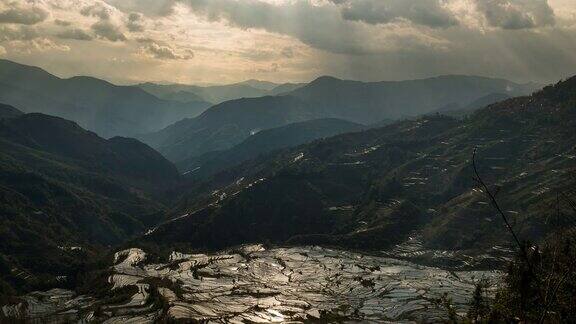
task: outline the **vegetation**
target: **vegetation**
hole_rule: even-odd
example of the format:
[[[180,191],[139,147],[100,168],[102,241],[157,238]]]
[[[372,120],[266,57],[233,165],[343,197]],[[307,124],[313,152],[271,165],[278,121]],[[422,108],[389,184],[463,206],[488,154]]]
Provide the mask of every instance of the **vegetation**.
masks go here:
[[[179,176],[174,166],[146,145],[130,139],[116,138],[105,140],[71,122],[59,118],[38,114],[27,114],[18,117],[0,120],[0,226],[0,295],[13,295],[20,292],[57,286],[71,288],[75,286],[77,274],[86,269],[86,264],[106,250],[107,246],[117,244],[157,223],[165,209],[160,192],[179,181]]]
[[[375,82],[369,83],[341,80],[330,77],[321,77],[308,84],[278,96],[249,97],[224,102],[212,107],[196,118],[182,120],[160,131],[138,137],[159,151],[177,165],[187,164],[188,159],[196,159],[206,153],[229,149],[247,139],[255,132],[315,119],[335,118],[368,125],[377,124],[381,121],[425,114],[446,109],[463,109],[468,111],[478,108],[477,104],[497,102],[500,97],[493,94],[507,91],[508,95],[525,95],[536,89],[533,85],[522,85],[503,80],[477,77],[455,76],[447,76],[436,78],[398,82]],[[171,89],[175,86],[164,86]]]
[[[246,139],[241,143],[227,150],[206,153],[200,156],[187,159],[176,164],[179,169],[185,172],[190,171],[187,175],[189,177],[205,179],[224,170],[238,165],[244,162],[281,149],[298,146],[318,139],[325,138],[345,133],[360,131],[367,128],[365,126],[343,120],[335,119],[318,119],[299,123],[295,123],[280,127],[260,131]]]
[[[495,195],[491,191],[479,174],[474,151],[473,164],[477,182],[501,217],[517,247],[518,251],[514,259],[508,267],[504,283],[491,301],[485,292],[489,284],[485,281],[478,282],[470,303],[470,308],[466,319],[458,319],[450,307],[450,302],[444,299],[444,305],[448,311],[450,322],[491,323],[501,322],[546,323],[571,323],[576,321],[576,298],[574,294],[576,287],[576,224],[575,220],[576,212],[573,191],[561,194],[557,192],[556,211],[556,219],[552,221],[556,227],[552,234],[542,242],[534,245],[525,241],[521,241],[506,215],[502,210]],[[561,196],[569,207],[568,213],[564,214],[561,207]]]
[[[559,95],[567,88],[576,89],[574,78],[531,96],[511,99],[486,107],[462,121],[438,114],[400,122],[381,128],[337,136],[257,158],[217,174],[207,181],[193,183],[178,189],[183,195],[177,208],[172,209],[170,218],[192,214],[161,226],[145,240],[158,244],[186,243],[198,248],[220,248],[248,242],[269,242],[279,244],[318,244],[360,249],[382,249],[406,239],[413,231],[420,231],[428,247],[442,249],[479,250],[509,243],[507,231],[474,180],[469,153],[478,148],[479,170],[500,201],[503,210],[520,237],[538,242],[553,230],[549,221],[554,214],[557,190],[565,191],[574,186],[574,166],[576,135],[575,113],[573,95]]]

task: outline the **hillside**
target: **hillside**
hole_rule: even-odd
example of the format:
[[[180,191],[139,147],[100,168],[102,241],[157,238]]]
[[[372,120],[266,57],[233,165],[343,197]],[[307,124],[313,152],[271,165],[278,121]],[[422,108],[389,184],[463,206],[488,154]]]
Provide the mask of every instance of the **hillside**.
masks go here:
[[[489,105],[511,98],[509,95],[498,93],[494,93],[482,97],[474,101],[463,107],[455,104],[446,106],[434,111],[429,114],[434,114],[438,113],[440,114],[457,118],[463,118],[470,115],[476,111]]]
[[[286,125],[292,123],[315,119],[320,117],[313,109],[298,99],[286,96],[287,97],[265,97],[233,100],[212,107],[196,118],[183,120],[155,133],[143,135],[138,138],[153,147],[173,162],[179,162],[209,152],[228,149],[235,145],[240,143],[253,134],[262,130]]]
[[[333,136],[344,133],[358,131],[365,129],[365,126],[337,119],[318,119],[288,125],[261,131],[249,137],[241,143],[227,150],[206,153],[196,158],[192,158],[183,161],[177,165],[180,170],[187,172],[190,177],[198,177],[205,178],[225,169],[227,169],[267,153],[285,148],[297,146],[306,143],[319,139]]]
[[[448,106],[465,107],[481,98],[494,93],[504,93],[511,97],[529,94],[539,86],[531,84],[522,85],[505,80],[471,76],[455,76],[443,76],[427,79],[390,82],[365,82],[341,80],[331,77],[321,77],[307,85],[286,94],[298,98],[324,111],[327,117],[339,118],[365,124],[373,123],[374,120],[393,119],[415,116],[432,112]]]
[[[472,153],[477,147],[479,170],[485,181],[491,185],[522,238],[538,240],[562,224],[563,220],[555,216],[556,191],[573,190],[576,169],[576,109],[576,77],[527,97],[510,99],[480,110],[465,120],[436,115],[396,123],[382,128],[337,136],[253,160],[215,176],[208,182],[192,185],[180,205],[171,215],[176,219],[157,228],[145,239],[159,245],[185,243],[197,248],[218,248],[251,242],[335,245],[346,248],[379,250],[407,240],[409,235],[418,237],[426,247],[445,249],[487,249],[509,242],[508,234],[484,195],[475,185],[471,163]]]
[[[88,77],[75,77],[67,79],[61,79],[37,67],[28,66],[5,60],[0,60],[0,102],[18,107],[27,112],[38,112],[53,115],[72,120],[104,137],[110,137],[118,135],[127,136],[155,131],[184,118],[196,116],[210,106],[207,102],[197,101],[184,103],[159,99],[136,87],[118,86],[99,79]]]
[[[81,265],[107,245],[119,243],[157,222],[166,208],[161,202],[161,192],[179,182],[179,175],[173,165],[149,147],[135,140],[117,137],[109,140],[103,139],[72,122],[56,117],[35,113],[0,121],[0,214],[4,215],[0,221],[0,268],[9,270],[0,274],[0,296],[4,293],[3,289],[34,289],[65,284],[67,274],[71,281]]]
[[[0,104],[0,119],[7,118],[11,118],[16,117],[22,115],[22,112],[14,107],[10,106],[11,105]]]

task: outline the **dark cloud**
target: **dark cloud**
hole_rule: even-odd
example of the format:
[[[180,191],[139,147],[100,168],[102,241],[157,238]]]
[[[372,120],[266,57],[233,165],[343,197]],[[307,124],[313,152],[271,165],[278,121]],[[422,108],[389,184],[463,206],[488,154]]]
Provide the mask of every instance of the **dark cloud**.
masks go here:
[[[476,0],[476,4],[479,11],[483,14],[490,26],[513,30],[522,29],[527,29],[545,26],[550,26],[555,24],[555,16],[554,12],[546,0]]]
[[[65,39],[81,40],[85,41],[89,41],[93,39],[94,38],[92,35],[85,31],[81,29],[75,28],[71,28],[73,29],[68,29],[61,32],[56,35],[58,38]]]
[[[121,41],[126,41],[127,39],[117,26],[106,20],[102,20],[97,22],[90,27],[98,37],[114,42]]]
[[[370,24],[387,24],[401,19],[409,21],[413,23],[434,28],[443,28],[457,25],[458,21],[452,12],[445,7],[442,0],[366,0],[342,1],[332,0],[332,2],[343,4],[342,15],[344,19],[355,21],[359,21]]]
[[[133,12],[129,14],[127,19],[126,26],[130,32],[142,32],[144,31],[143,20],[143,16],[142,14]]]
[[[8,23],[28,25],[33,25],[41,22],[45,20],[48,16],[48,12],[42,8],[33,6],[31,7],[21,7],[12,2],[10,7],[0,12],[0,23]]]

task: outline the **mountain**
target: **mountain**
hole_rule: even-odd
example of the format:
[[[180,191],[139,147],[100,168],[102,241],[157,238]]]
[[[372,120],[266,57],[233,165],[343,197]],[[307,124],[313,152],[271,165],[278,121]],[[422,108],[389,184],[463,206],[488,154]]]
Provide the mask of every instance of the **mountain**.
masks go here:
[[[336,136],[252,160],[218,174],[204,182],[189,184],[178,207],[171,212],[172,220],[156,228],[144,238],[146,242],[161,245],[187,244],[194,248],[220,248],[244,243],[267,242],[275,244],[322,245],[359,249],[380,250],[416,238],[426,247],[446,250],[465,249],[482,250],[511,242],[501,219],[473,178],[472,156],[476,147],[478,171],[494,193],[521,238],[537,241],[569,221],[556,211],[557,193],[572,192],[576,181],[576,77],[554,86],[550,86],[531,96],[508,99],[479,110],[463,121],[439,114],[406,120],[381,128]]]
[[[208,110],[201,116],[194,119],[187,119],[158,132],[144,135],[139,138],[159,151],[176,164],[183,166],[184,160],[196,158],[205,153],[228,149],[249,137],[252,132],[312,119],[335,118],[358,123],[372,124],[376,121],[387,121],[394,118],[409,117],[432,112],[448,107],[459,108],[494,98],[489,96],[499,91],[507,91],[508,95],[523,94],[528,93],[534,85],[519,85],[505,80],[459,76],[447,76],[436,78],[410,81],[369,83],[353,81],[345,81],[329,77],[323,77],[293,91],[275,97],[264,97],[229,101]]]
[[[143,135],[139,139],[155,148],[171,161],[183,161],[209,152],[228,149],[235,145],[240,143],[252,135],[262,130],[282,126],[292,123],[320,118],[313,109],[300,100],[289,96],[279,97],[247,98],[224,102],[209,109],[196,118],[183,120],[155,133]]]
[[[302,87],[306,85],[306,83],[286,83],[284,84],[278,85],[278,86],[270,90],[269,96],[270,95],[279,95],[291,92]]]
[[[318,119],[288,125],[261,131],[249,137],[244,141],[230,149],[223,151],[209,152],[198,157],[185,160],[177,165],[180,170],[189,172],[190,176],[199,177],[207,177],[226,169],[230,168],[248,160],[253,159],[261,155],[284,148],[293,147],[319,139],[333,136],[344,133],[359,131],[367,128],[362,125],[346,121],[335,119]]]
[[[243,82],[228,85],[206,86],[201,86],[177,84],[167,84],[144,83],[136,85],[147,92],[160,98],[182,102],[202,100],[217,104],[227,101],[245,98],[251,98],[283,94],[295,90],[305,84],[294,84],[288,83],[279,85],[274,83],[257,80],[248,80]]]
[[[505,80],[470,76],[455,76],[443,76],[427,79],[390,82],[365,82],[341,80],[331,77],[321,77],[307,85],[285,94],[296,97],[325,112],[325,117],[339,118],[359,123],[368,124],[376,120],[395,119],[424,114],[443,108],[449,105],[462,106],[467,106],[482,97],[495,93],[504,93],[511,97],[529,94],[538,88],[534,84],[528,84],[522,85]]]
[[[272,82],[252,79],[251,80],[247,80],[239,83],[237,84],[250,86],[250,87],[267,91],[270,91],[279,86],[280,85]]]
[[[491,104],[511,98],[509,95],[500,93],[492,93],[477,99],[467,105],[463,107],[459,105],[455,104],[451,104],[447,106],[441,108],[431,113],[438,113],[449,116],[460,118],[467,116],[477,110],[485,107]]]
[[[166,85],[150,83],[137,84],[137,86],[144,90],[161,98],[169,98],[173,96],[177,93],[188,93],[205,101],[216,104],[231,100],[243,98],[251,98],[264,96],[268,94],[268,90],[255,87],[245,83],[240,83],[227,85],[209,86],[202,86],[175,84],[170,84]]]
[[[31,113],[0,121],[0,237],[0,296],[6,292],[2,289],[38,289],[67,281],[66,276],[74,276],[81,266],[106,246],[119,243],[153,225],[160,220],[167,208],[163,204],[162,191],[175,185],[180,179],[177,169],[158,153],[146,145],[133,139],[117,137],[107,140],[83,129],[74,122],[38,113]]]
[[[174,92],[158,96],[163,99],[174,101],[182,103],[197,102],[203,102],[204,100],[200,97],[193,93],[185,91],[177,91],[179,92]]]
[[[148,93],[149,93],[159,98],[169,100],[174,100],[179,102],[200,101],[204,101],[206,100],[193,92],[197,88],[180,85],[168,85],[158,84],[147,82],[149,83],[143,83],[135,85]]]
[[[72,120],[104,137],[110,137],[118,135],[127,136],[155,131],[184,118],[196,116],[209,107],[209,103],[198,101],[183,103],[159,99],[136,87],[118,86],[99,79],[88,77],[75,77],[67,79],[61,79],[37,67],[28,66],[5,60],[0,60],[0,102],[19,107],[26,112],[39,112],[57,116]]]
[[[145,144],[130,138],[115,137],[108,140],[103,139],[91,132],[85,130],[73,122],[60,118],[37,113],[24,114],[18,118],[3,121],[1,132],[2,138],[11,142],[33,149],[80,161],[87,167],[94,170],[98,170],[124,177],[132,183],[142,183],[142,187],[147,187],[151,189],[163,183],[167,185],[175,180],[178,176],[174,166],[159,154]]]
[[[18,116],[22,115],[23,113],[17,109],[9,105],[1,104],[0,105],[0,119],[17,117]]]

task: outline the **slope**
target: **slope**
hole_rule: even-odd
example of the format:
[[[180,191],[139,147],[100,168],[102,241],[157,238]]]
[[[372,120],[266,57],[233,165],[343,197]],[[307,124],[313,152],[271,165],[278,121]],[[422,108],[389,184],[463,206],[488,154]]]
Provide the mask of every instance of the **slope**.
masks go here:
[[[372,123],[376,120],[395,119],[426,114],[450,105],[465,107],[482,97],[494,93],[504,93],[511,97],[529,94],[539,87],[531,84],[523,85],[500,79],[495,79],[472,76],[455,76],[443,76],[427,79],[390,82],[365,82],[341,80],[331,77],[321,77],[307,85],[286,94],[298,98],[323,110],[326,117],[339,118],[366,124]]]
[[[83,263],[95,253],[110,244],[116,244],[156,223],[166,209],[160,201],[160,191],[178,182],[179,176],[174,166],[149,147],[133,139],[117,138],[106,140],[81,128],[75,123],[55,117],[34,113],[0,121],[0,212],[3,216],[0,220],[0,261],[10,270],[0,275],[0,282],[8,283],[0,286],[26,290],[66,283],[68,275],[72,279]]]
[[[227,149],[241,142],[253,134],[262,130],[281,126],[291,123],[304,121],[319,118],[318,114],[303,102],[295,98],[287,96],[283,97],[265,97],[233,100],[214,106],[196,118],[183,120],[155,133],[143,135],[138,138],[155,148],[171,161],[178,162],[209,152]]]
[[[483,108],[464,121],[437,115],[399,122],[383,128],[333,137],[250,161],[214,176],[210,181],[179,189],[186,193],[179,206],[172,214],[174,220],[155,229],[146,239],[156,245],[186,243],[193,247],[216,248],[250,242],[260,242],[335,245],[348,248],[379,250],[404,241],[411,235],[419,236],[426,246],[445,249],[488,249],[509,242],[508,234],[484,195],[475,185],[471,163],[472,152],[478,147],[480,174],[497,194],[521,238],[537,240],[569,222],[556,214],[556,192],[572,191],[576,178],[576,77],[529,96],[511,99]]]
[[[199,157],[189,159],[177,164],[180,170],[187,171],[191,177],[199,177],[204,178],[239,164],[247,160],[253,159],[261,155],[284,148],[293,147],[319,139],[333,136],[344,133],[358,131],[365,129],[365,126],[337,119],[318,119],[288,125],[261,131],[251,136],[241,143],[227,150],[206,153]]]

